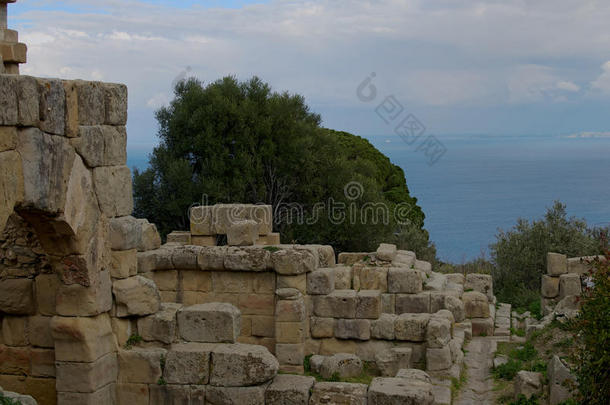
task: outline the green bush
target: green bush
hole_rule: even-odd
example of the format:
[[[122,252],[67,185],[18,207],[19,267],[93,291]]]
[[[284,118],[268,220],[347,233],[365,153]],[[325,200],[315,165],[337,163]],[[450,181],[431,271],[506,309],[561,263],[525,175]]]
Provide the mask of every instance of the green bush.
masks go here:
[[[600,250],[596,232],[588,227],[585,221],[577,218],[568,218],[565,205],[557,201],[548,209],[543,219],[531,221],[520,219],[514,227],[507,231],[500,230],[496,236],[496,242],[491,245],[491,255],[495,268],[492,274],[494,281],[494,291],[499,301],[511,303],[516,308],[527,308],[533,302],[539,300],[540,281],[542,275],[546,273],[546,257],[548,252],[562,253],[572,257],[597,254]]]
[[[572,324],[578,349],[575,362],[576,366],[575,373],[577,377],[581,403],[595,405],[606,405],[610,396],[610,251],[605,251],[606,261],[596,260],[594,264],[594,271],[589,272],[594,286],[585,288],[581,297],[582,307],[579,315]]]
[[[511,351],[509,355],[511,358],[525,362],[530,361],[536,358],[538,354],[538,352],[530,341],[527,341],[522,348],[517,348]]]
[[[539,402],[536,396],[534,395],[528,399],[522,394],[514,401],[509,403],[511,404],[508,405],[539,405]]]
[[[513,359],[509,359],[508,362],[497,367],[493,371],[493,373],[496,378],[507,380],[512,380],[516,375],[522,368],[521,362]]]

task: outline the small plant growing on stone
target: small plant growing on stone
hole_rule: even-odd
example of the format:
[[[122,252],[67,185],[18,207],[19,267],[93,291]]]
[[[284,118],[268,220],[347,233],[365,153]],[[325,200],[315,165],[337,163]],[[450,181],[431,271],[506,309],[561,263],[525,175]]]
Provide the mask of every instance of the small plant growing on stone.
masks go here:
[[[534,394],[531,398],[526,398],[522,393],[517,399],[509,404],[510,405],[539,405],[539,402],[536,396]]]
[[[493,371],[494,376],[499,379],[512,380],[521,369],[521,363],[513,359],[509,359],[507,363],[501,365],[495,368]]]
[[[137,334],[132,334],[127,340],[124,347],[128,350],[130,349],[135,345],[141,342],[143,339],[140,335],[136,333]]]
[[[167,384],[166,380],[162,377],[160,377],[157,382],[158,385],[167,385]]]
[[[338,372],[336,372],[331,375],[331,376],[328,380],[328,381],[333,382],[339,382],[341,380]]]
[[[266,246],[262,248],[272,253],[276,252],[282,249],[278,248],[280,247],[272,246]]]
[[[310,372],[311,370],[311,363],[310,363],[312,355],[314,354],[310,354],[306,356],[305,355],[303,362],[304,371],[306,372]]]
[[[22,405],[22,403],[21,402],[11,398],[5,397],[3,393],[1,391],[0,394],[0,405]]]

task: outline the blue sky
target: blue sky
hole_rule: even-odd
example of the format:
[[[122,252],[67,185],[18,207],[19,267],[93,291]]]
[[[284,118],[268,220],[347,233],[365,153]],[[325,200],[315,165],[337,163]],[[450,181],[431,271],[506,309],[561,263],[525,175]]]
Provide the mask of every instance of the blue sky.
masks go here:
[[[20,30],[21,40],[29,45],[28,62],[21,70],[25,74],[122,82],[130,86],[129,148],[149,149],[156,141],[155,109],[170,102],[172,81],[190,74],[207,82],[232,74],[244,79],[256,74],[277,89],[303,94],[314,111],[321,114],[326,126],[363,135],[390,135],[393,130],[374,111],[387,96],[394,96],[407,112],[414,114],[433,134],[548,135],[610,131],[610,2],[598,0],[495,0],[459,2],[450,0],[399,0],[241,1],[98,0],[62,1],[21,0],[9,6],[9,26]],[[358,86],[371,72],[375,72],[374,85],[379,95],[373,102],[362,102],[355,93]]]

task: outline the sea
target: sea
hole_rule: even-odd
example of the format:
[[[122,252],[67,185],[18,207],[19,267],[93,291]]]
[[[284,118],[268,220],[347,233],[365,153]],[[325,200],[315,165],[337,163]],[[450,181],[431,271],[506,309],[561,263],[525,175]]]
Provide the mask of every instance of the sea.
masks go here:
[[[610,226],[610,137],[527,136],[445,135],[408,144],[396,135],[372,135],[365,137],[395,164],[403,168],[411,195],[416,197],[426,216],[425,226],[437,248],[438,256],[441,260],[462,263],[482,255],[489,257],[489,245],[494,242],[499,229],[508,230],[516,224],[518,218],[540,219],[556,199],[567,205],[568,215],[585,219],[591,226]],[[149,149],[128,147],[128,166],[142,169],[147,167]]]

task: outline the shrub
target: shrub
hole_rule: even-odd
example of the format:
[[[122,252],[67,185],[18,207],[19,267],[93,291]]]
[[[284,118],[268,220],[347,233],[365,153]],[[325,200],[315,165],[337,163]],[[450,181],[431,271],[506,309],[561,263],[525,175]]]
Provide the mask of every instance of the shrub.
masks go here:
[[[531,302],[539,299],[540,280],[542,275],[546,272],[546,256],[548,252],[556,252],[574,256],[592,255],[599,253],[599,242],[594,231],[588,228],[585,221],[574,217],[568,218],[565,205],[557,201],[548,209],[543,219],[531,221],[520,219],[514,227],[507,231],[500,230],[496,236],[496,242],[491,245],[491,255],[495,268],[492,274],[494,279],[494,291],[500,302],[509,302],[516,308],[520,307],[527,308]]]
[[[521,369],[521,362],[513,359],[509,359],[508,362],[497,367],[493,371],[493,373],[496,378],[507,380],[512,380]]]
[[[528,399],[522,393],[517,399],[509,404],[510,405],[537,405],[540,403],[539,402],[536,396],[534,395]]]
[[[610,251],[606,250],[605,255],[606,261],[596,259],[593,264],[594,269],[589,274],[594,285],[583,290],[581,312],[572,324],[577,343],[576,366],[575,373],[577,377],[581,403],[595,405],[607,404],[610,397]]]

